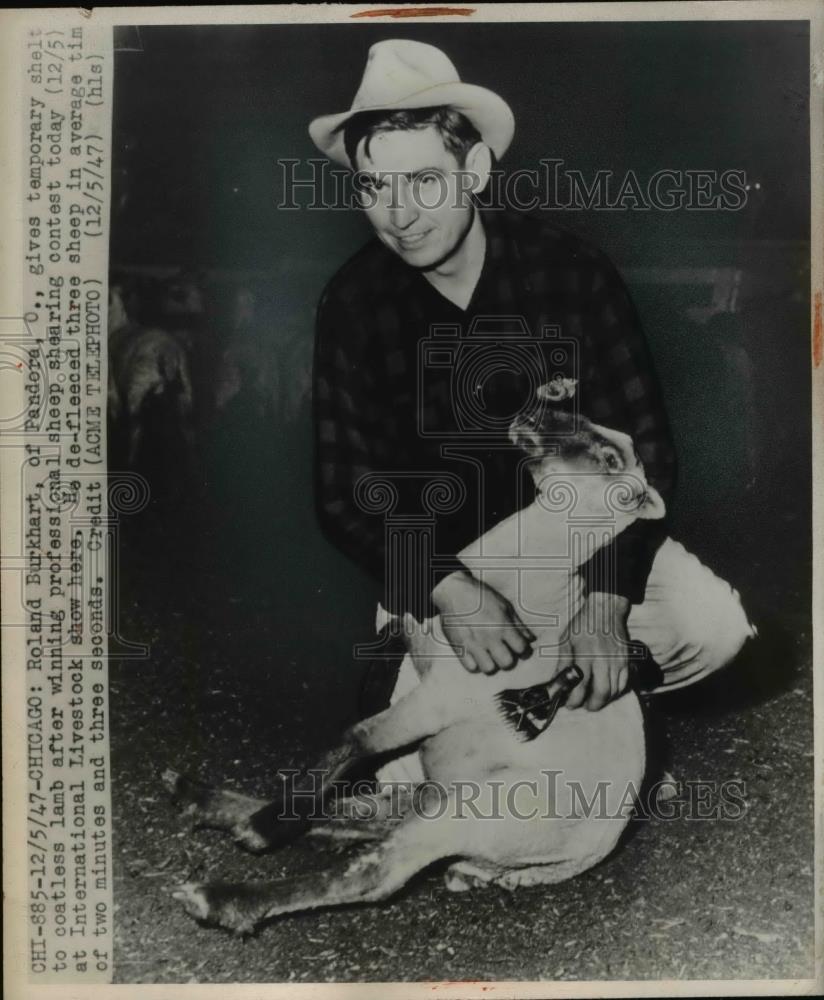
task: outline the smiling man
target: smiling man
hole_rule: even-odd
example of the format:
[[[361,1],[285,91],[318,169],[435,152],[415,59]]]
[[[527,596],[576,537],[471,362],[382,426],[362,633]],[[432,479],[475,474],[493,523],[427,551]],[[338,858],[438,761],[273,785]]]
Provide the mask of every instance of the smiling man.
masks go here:
[[[461,82],[451,61],[437,48],[408,40],[390,40],[373,45],[360,89],[349,111],[313,120],[309,133],[322,152],[355,170],[362,207],[377,236],[332,278],[319,305],[315,369],[316,495],[320,524],[334,544],[384,584],[383,605],[394,615],[409,611],[419,619],[441,614],[445,633],[469,672],[516,668],[534,638],[509,602],[469,574],[454,554],[533,498],[527,475],[501,428],[534,404],[536,390],[551,377],[577,380],[579,410],[594,421],[631,435],[649,481],[668,502],[674,486],[675,460],[665,412],[639,322],[620,279],[604,254],[544,221],[516,212],[478,208],[477,198],[513,137],[515,119],[505,101],[489,90]],[[728,663],[752,632],[734,591],[673,542],[658,556],[666,531],[661,522],[640,520],[579,570],[586,598],[570,634],[564,662],[576,662],[585,675],[567,703],[597,711],[628,687],[628,635],[646,642],[661,667],[663,689],[689,684]],[[408,528],[406,536],[389,531],[387,518]],[[449,501],[432,501],[435,485],[449,495]],[[373,485],[383,485],[378,504]]]
[[[344,134],[347,154],[358,173],[363,207],[380,240],[408,265],[425,273],[431,284],[462,309],[466,308],[479,279],[483,265],[486,239],[480,213],[476,211],[470,194],[485,187],[491,167],[491,152],[465,117],[447,107],[394,113],[387,118],[385,112],[365,113],[348,125]]]

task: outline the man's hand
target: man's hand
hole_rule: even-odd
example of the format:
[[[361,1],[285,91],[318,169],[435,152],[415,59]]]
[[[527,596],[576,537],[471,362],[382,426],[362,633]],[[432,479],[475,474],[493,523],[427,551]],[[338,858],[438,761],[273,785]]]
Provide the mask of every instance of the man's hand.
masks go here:
[[[629,679],[627,618],[631,604],[625,597],[604,593],[591,593],[570,629],[569,638],[571,643],[573,661],[583,672],[583,678],[571,692],[566,702],[566,708],[576,708],[584,704],[587,709],[597,711],[626,690]]]
[[[459,571],[443,579],[432,592],[432,599],[440,613],[444,633],[465,668],[473,672],[480,670],[488,675],[499,669],[510,669],[529,649],[529,645],[536,637],[520,620],[511,604],[495,590],[479,581],[468,572]]]

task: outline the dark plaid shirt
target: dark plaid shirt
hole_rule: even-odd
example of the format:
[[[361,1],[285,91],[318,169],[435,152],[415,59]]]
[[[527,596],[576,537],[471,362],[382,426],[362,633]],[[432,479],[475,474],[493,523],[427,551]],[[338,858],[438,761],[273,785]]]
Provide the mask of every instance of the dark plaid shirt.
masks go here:
[[[558,375],[579,378],[577,401],[581,412],[597,423],[631,434],[648,478],[668,502],[674,485],[675,457],[662,400],[639,322],[624,286],[608,259],[593,247],[539,219],[515,212],[484,211],[487,246],[482,273],[467,309],[462,311],[375,238],[332,278],[319,304],[314,378],[317,511],[321,527],[336,546],[384,584],[383,603],[393,611],[411,610],[417,617],[434,613],[428,594],[441,577],[461,567],[454,554],[493,525],[533,500],[535,489],[506,433],[511,418],[534,398],[537,386]],[[660,521],[637,521],[580,570],[589,589],[622,594],[635,603],[642,601],[652,559],[666,531]]]

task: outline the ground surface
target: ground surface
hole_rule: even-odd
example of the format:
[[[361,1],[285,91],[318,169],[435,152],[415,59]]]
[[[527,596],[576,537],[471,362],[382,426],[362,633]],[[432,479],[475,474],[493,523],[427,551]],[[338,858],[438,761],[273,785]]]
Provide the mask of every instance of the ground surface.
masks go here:
[[[170,896],[171,888],[186,880],[267,878],[323,866],[323,853],[304,843],[258,859],[244,854],[218,833],[188,831],[171,806],[157,776],[168,764],[202,778],[263,795],[277,769],[300,765],[354,717],[356,675],[329,669],[338,600],[329,604],[330,627],[295,619],[313,578],[311,551],[279,563],[277,544],[268,547],[249,531],[245,543],[201,509],[196,516],[146,514],[127,527],[123,540],[120,631],[125,638],[150,644],[149,658],[117,661],[111,669],[115,836],[116,974],[120,982],[210,982],[643,979],[648,978],[792,978],[812,975],[812,735],[811,666],[803,523],[790,513],[753,556],[751,527],[744,517],[722,534],[729,562],[748,560],[740,575],[761,615],[763,641],[756,656],[700,693],[657,701],[651,721],[654,771],[682,781],[744,781],[746,809],[739,820],[638,820],[622,848],[596,869],[560,886],[450,894],[437,868],[423,874],[395,899],[383,905],[308,913],[276,921],[245,941],[193,922]],[[241,506],[230,513],[234,528],[257,515]],[[281,586],[260,586],[260,580],[280,579]],[[257,561],[263,568],[257,578],[248,568]]]

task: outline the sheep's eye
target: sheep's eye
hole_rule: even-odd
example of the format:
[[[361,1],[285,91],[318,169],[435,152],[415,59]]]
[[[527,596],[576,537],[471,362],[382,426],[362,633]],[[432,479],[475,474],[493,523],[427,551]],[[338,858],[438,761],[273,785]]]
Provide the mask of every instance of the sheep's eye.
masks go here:
[[[613,452],[605,452],[604,457],[606,465],[609,470],[618,470],[620,466],[618,458]]]

